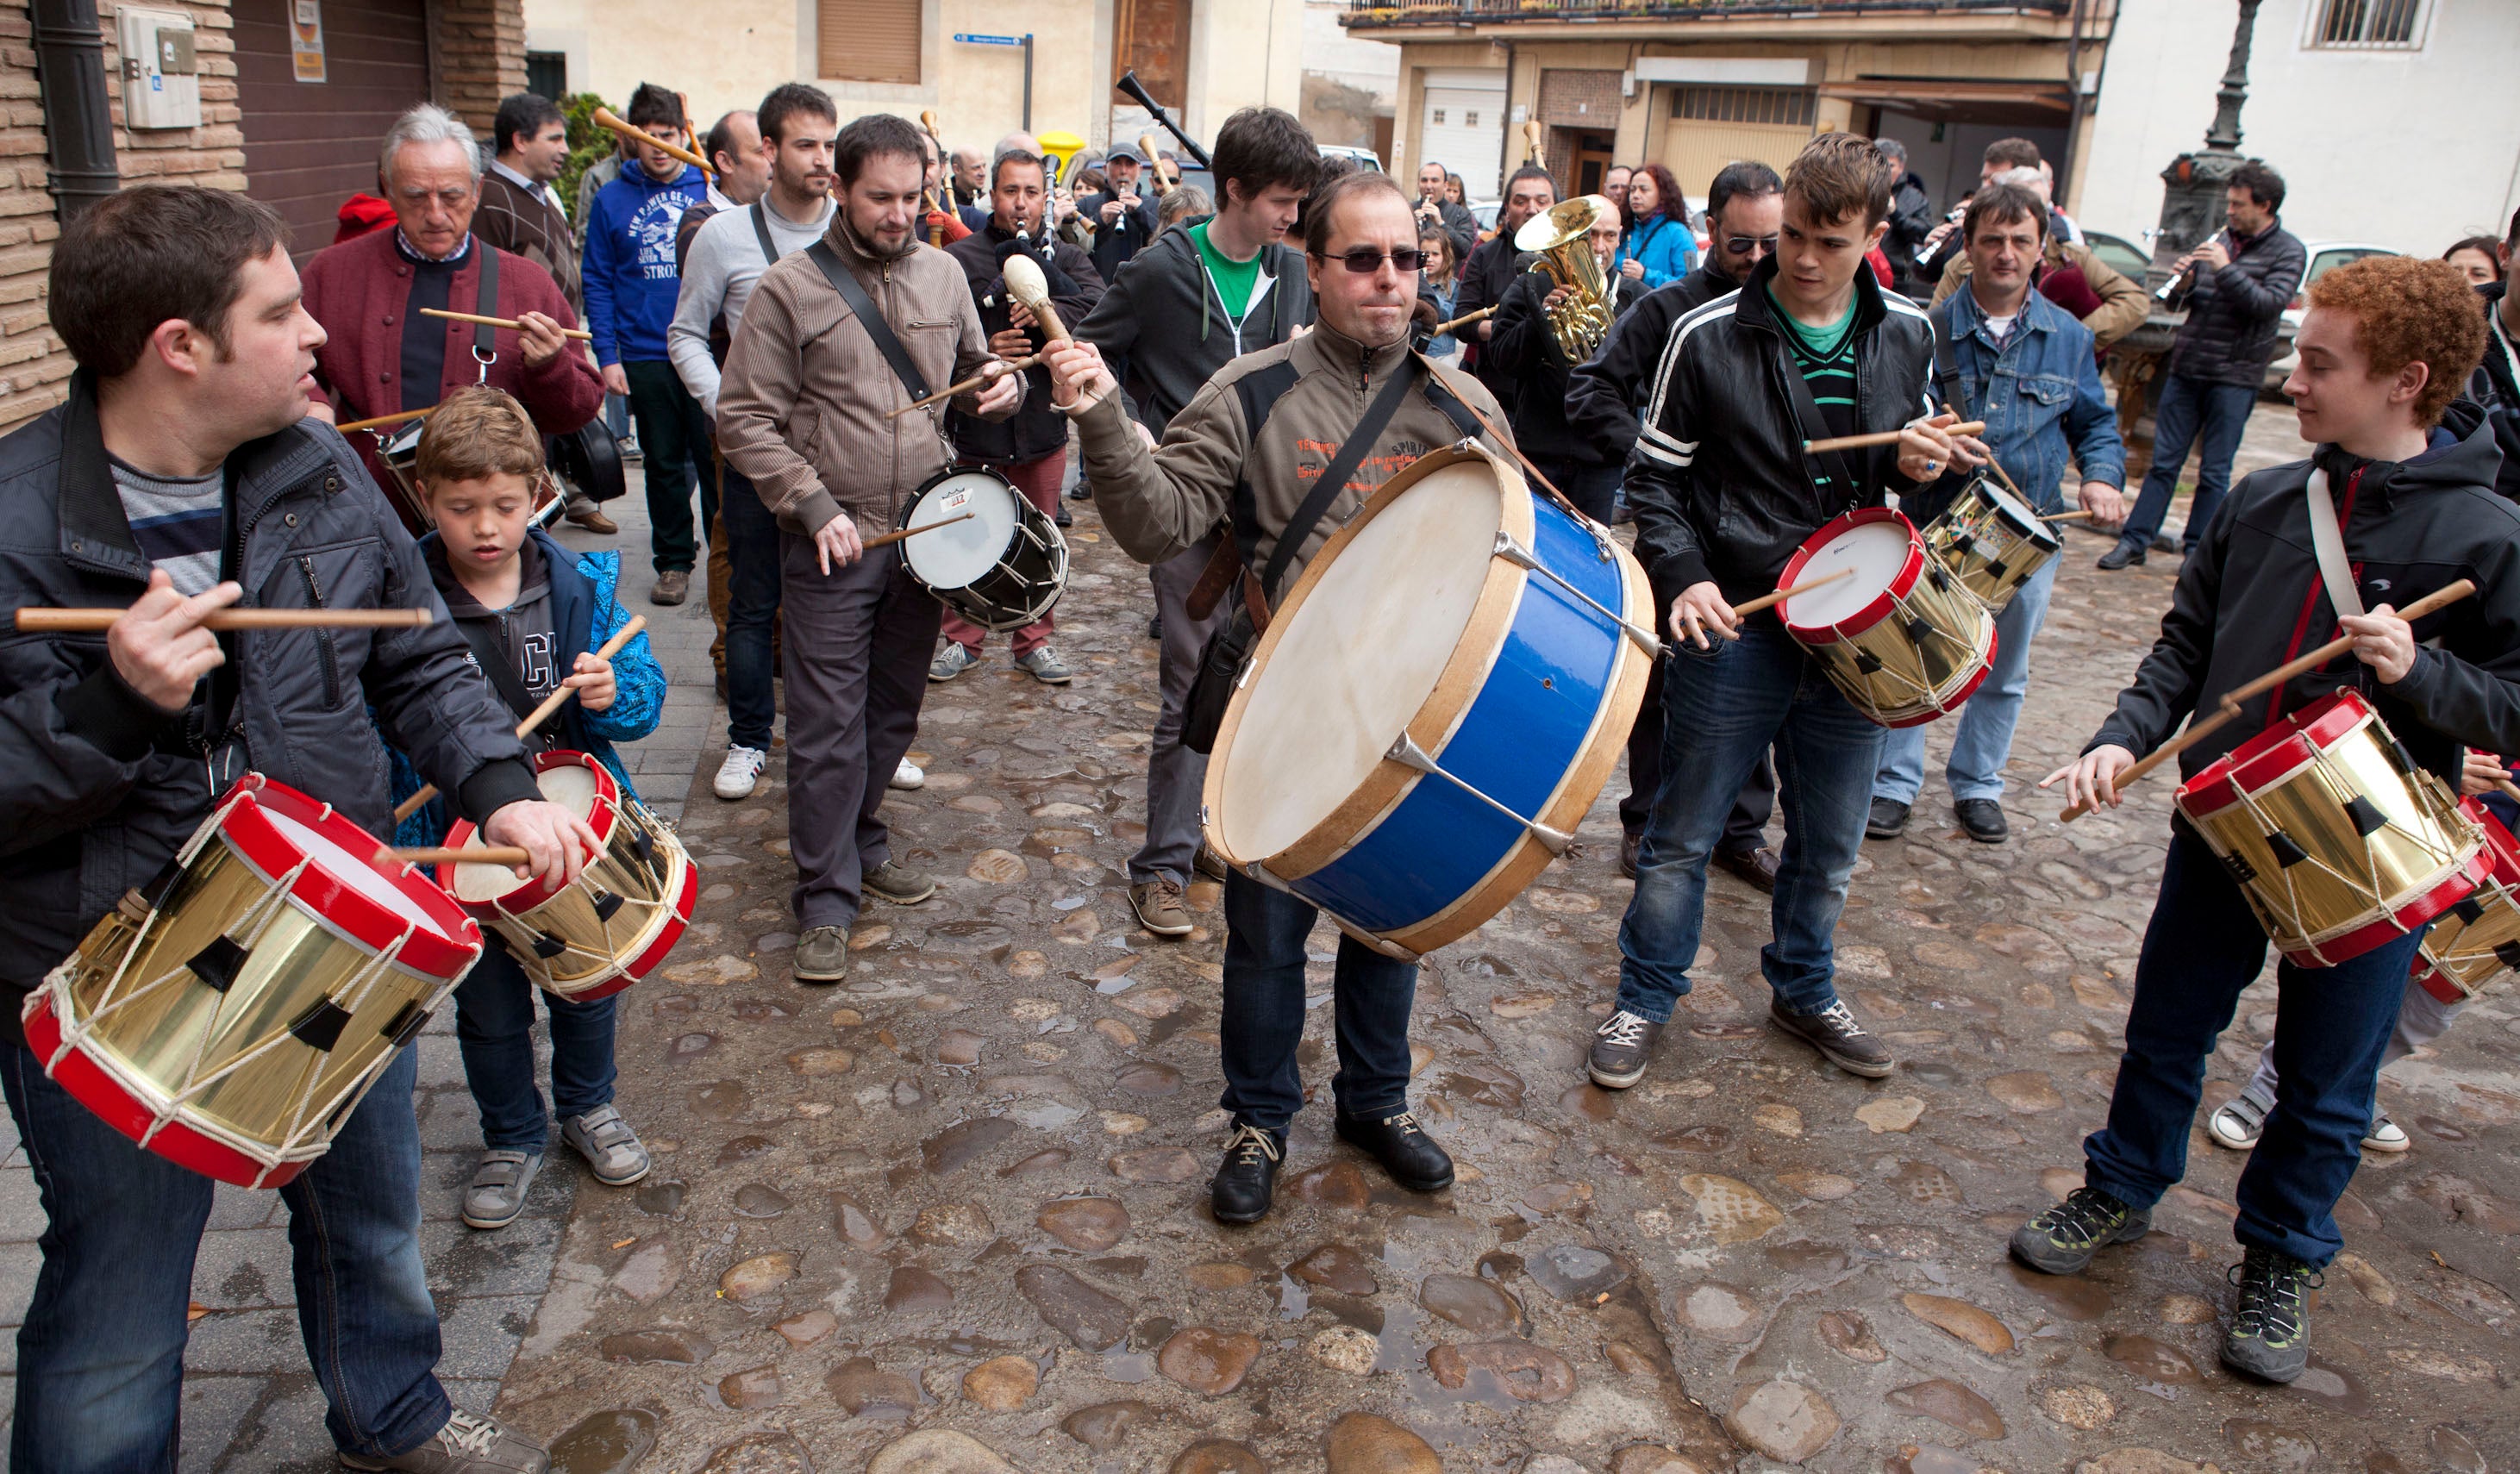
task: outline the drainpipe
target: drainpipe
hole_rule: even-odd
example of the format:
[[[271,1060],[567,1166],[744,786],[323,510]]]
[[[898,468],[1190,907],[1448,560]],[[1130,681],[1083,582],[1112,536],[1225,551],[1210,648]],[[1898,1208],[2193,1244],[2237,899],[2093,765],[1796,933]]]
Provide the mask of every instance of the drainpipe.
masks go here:
[[[1504,114],[1499,120],[1501,125],[1500,154],[1500,201],[1505,193],[1503,182],[1511,173],[1510,148],[1517,131],[1511,122],[1515,57],[1514,41],[1508,40],[1504,42],[1507,62],[1505,82]]]
[[[2068,208],[2076,149],[2086,104],[2082,90],[2079,61],[2083,32],[2085,0],[2074,0],[2070,22],[2067,62],[2070,103],[2070,111],[2062,160],[2059,166],[2054,184],[2055,205],[2058,209]]]
[[[31,0],[30,11],[41,94],[42,115],[51,160],[49,181],[61,217],[68,219],[120,188],[113,145],[102,32],[95,0]]]

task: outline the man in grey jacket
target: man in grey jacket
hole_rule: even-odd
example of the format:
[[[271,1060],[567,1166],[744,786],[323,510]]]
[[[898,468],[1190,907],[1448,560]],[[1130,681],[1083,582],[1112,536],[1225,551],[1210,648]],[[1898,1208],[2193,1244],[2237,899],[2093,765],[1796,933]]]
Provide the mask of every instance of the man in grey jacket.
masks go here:
[[[132,1143],[53,1080],[20,1025],[22,998],[126,892],[152,884],[237,779],[256,772],[324,802],[374,835],[391,832],[382,730],[492,843],[523,846],[538,876],[571,878],[597,840],[567,810],[543,801],[506,708],[469,659],[417,550],[339,434],[308,417],[320,329],[302,305],[282,221],[267,207],[226,191],[143,185],[98,202],[67,225],[50,269],[52,319],[78,364],[66,403],[0,440],[0,596],[9,605],[129,605],[105,635],[21,636],[0,652],[0,1086],[44,1196],[43,1263],[19,1339],[12,1466],[36,1469],[174,1468],[191,1276],[214,1184]],[[540,1449],[451,1403],[433,1373],[440,1340],[418,1241],[420,1147],[412,1105],[414,1053],[396,1053],[320,1158],[285,1186],[302,1332],[344,1467],[450,1474],[510,1474],[548,1467]],[[429,608],[437,623],[394,630],[281,629],[212,633],[204,619],[223,606]]]

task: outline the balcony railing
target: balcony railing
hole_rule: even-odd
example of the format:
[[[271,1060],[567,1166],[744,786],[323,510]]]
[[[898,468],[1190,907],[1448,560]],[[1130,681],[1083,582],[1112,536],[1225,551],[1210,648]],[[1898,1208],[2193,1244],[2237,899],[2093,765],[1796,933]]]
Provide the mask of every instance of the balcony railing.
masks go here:
[[[1414,3],[1393,3],[1389,0],[1349,0],[1340,22],[1350,28],[1462,23],[1545,22],[1575,21],[1721,19],[1804,16],[1914,15],[1921,13],[2030,14],[2060,17],[2069,11],[2071,0],[1418,0]]]

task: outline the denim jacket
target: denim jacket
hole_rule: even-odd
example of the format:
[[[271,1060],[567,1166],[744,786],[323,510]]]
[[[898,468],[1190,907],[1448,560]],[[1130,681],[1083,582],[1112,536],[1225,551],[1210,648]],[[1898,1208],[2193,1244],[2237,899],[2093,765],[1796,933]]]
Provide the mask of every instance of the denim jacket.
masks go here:
[[[2124,487],[2126,453],[2096,369],[2092,335],[2075,319],[2034,290],[2027,294],[2021,316],[2001,351],[1996,347],[1972,291],[1963,288],[1931,312],[1945,344],[1943,361],[1954,372],[1962,418],[1987,422],[1983,438],[2004,469],[2043,514],[2065,507],[2060,487],[2069,458],[2079,466],[2081,478]],[[1919,525],[1942,511],[1963,486],[1956,469],[1919,496]],[[1938,375],[1937,397],[1948,392]]]

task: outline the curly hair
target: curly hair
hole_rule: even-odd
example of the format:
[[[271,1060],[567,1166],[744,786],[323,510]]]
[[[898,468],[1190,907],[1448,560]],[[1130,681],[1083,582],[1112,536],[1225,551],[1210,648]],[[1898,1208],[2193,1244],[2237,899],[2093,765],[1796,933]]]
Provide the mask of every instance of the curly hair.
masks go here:
[[[1631,188],[1636,177],[1642,176],[1652,179],[1658,198],[1656,213],[1686,225],[1688,213],[1687,204],[1677,181],[1668,168],[1660,162],[1651,162],[1631,169]],[[1627,196],[1617,201],[1623,228],[1632,228],[1640,222]]]
[[[532,482],[545,470],[542,436],[521,404],[503,389],[475,383],[450,392],[430,415],[416,449],[413,473],[423,484],[432,487],[509,472]]]
[[[2412,409],[2420,427],[2433,428],[2482,358],[2488,329],[2475,292],[2457,269],[2442,261],[2403,256],[2373,256],[2328,271],[2308,289],[2308,306],[2345,314],[2357,321],[2356,338],[2367,356],[2370,375],[2390,378],[2409,363],[2422,362],[2430,375]]]

